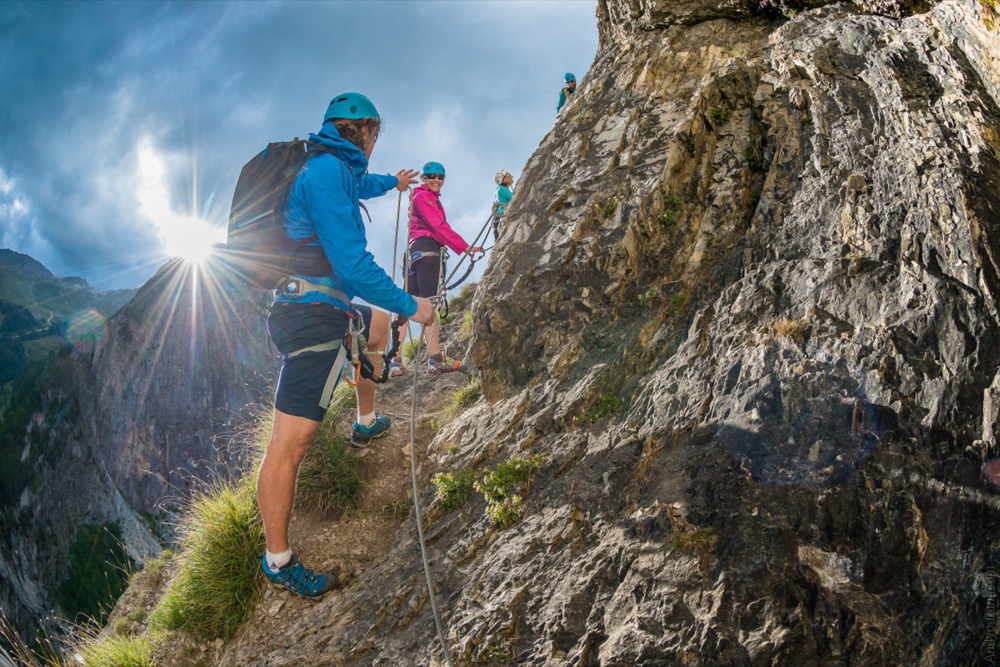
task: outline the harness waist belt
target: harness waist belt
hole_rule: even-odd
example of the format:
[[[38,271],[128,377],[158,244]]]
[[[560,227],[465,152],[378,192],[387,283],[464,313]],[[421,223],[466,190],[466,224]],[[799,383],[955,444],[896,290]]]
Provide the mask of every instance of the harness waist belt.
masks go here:
[[[410,256],[410,261],[413,263],[425,258],[436,257],[440,257],[441,253],[437,251],[415,251],[411,250],[409,254]]]
[[[340,301],[349,309],[351,301],[345,293],[332,287],[310,281],[300,277],[290,276],[282,281],[278,286],[278,290],[283,296],[295,298],[303,295],[309,292],[320,292]]]

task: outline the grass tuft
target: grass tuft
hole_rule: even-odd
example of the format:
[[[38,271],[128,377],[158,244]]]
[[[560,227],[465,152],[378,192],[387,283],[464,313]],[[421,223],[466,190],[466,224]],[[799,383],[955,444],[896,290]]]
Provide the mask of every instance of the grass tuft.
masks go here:
[[[587,411],[581,416],[576,418],[576,422],[583,425],[588,425],[593,424],[602,419],[610,416],[617,412],[623,404],[622,398],[616,394],[609,392],[605,392],[596,398]]]
[[[711,555],[716,553],[720,540],[718,533],[714,530],[709,528],[699,528],[675,533],[672,542],[674,549],[680,552],[689,553],[693,553],[701,555]]]
[[[90,667],[155,667],[154,656],[158,640],[153,636],[141,636],[131,637],[102,634],[85,640],[70,650],[75,664]]]
[[[712,126],[716,128],[724,126],[731,119],[731,110],[723,107],[711,107],[708,112],[708,116]]]
[[[473,318],[471,311],[465,311],[464,313],[463,320],[455,337],[458,341],[465,341],[471,338],[474,330]]]
[[[183,628],[200,639],[221,638],[229,640],[241,623],[251,615],[260,596],[260,556],[264,548],[264,534],[256,499],[256,481],[252,474],[235,483],[225,481],[218,483],[216,487],[194,494],[180,524],[181,566],[179,572],[170,583],[150,617],[150,628],[170,630]]]
[[[447,409],[447,420],[453,419],[464,410],[477,402],[481,397],[482,393],[480,384],[473,380],[461,386],[452,393],[450,403]]]
[[[786,319],[775,322],[772,327],[775,333],[795,342],[800,343],[804,341],[806,336],[807,324],[806,320],[790,320]]]
[[[676,224],[684,208],[684,200],[676,194],[672,193],[668,193],[663,199],[662,207],[657,217],[659,224],[668,229],[672,229]]]
[[[404,362],[408,363],[422,354],[425,348],[425,344],[423,338],[416,337],[412,337],[402,344],[400,353]]]
[[[331,510],[344,511],[357,507],[358,496],[363,484],[361,473],[363,465],[362,459],[350,453],[350,447],[347,437],[337,433],[334,428],[322,429],[301,465],[296,488],[297,502],[310,509],[326,512]]]

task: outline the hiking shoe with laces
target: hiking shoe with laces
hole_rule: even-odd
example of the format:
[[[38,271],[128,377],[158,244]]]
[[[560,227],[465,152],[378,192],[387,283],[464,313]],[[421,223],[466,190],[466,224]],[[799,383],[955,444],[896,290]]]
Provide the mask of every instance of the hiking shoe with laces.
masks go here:
[[[436,361],[432,356],[428,360],[428,370],[431,375],[436,375],[441,373],[445,373],[459,371],[462,363],[444,355],[442,355],[441,361]]]
[[[352,446],[362,448],[366,446],[373,440],[383,437],[389,430],[391,423],[389,417],[378,415],[374,423],[370,426],[364,426],[357,422],[354,423],[351,439],[350,441]]]
[[[303,566],[293,554],[288,563],[276,572],[272,571],[266,562],[266,555],[262,558],[261,567],[266,577],[273,583],[283,587],[302,597],[310,599],[317,599],[335,586],[336,578],[331,575],[318,574]]]
[[[398,377],[404,375],[405,369],[403,365],[394,359],[390,363],[390,377]]]

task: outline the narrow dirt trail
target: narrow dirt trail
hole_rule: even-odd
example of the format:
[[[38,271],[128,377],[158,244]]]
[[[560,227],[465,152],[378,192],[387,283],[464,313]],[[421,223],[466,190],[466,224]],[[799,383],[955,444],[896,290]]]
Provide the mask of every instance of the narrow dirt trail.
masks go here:
[[[393,379],[380,389],[376,401],[377,411],[392,419],[392,428],[386,436],[374,442],[365,452],[362,476],[364,483],[357,508],[341,513],[308,512],[298,508],[294,510],[290,529],[291,543],[297,556],[312,569],[337,574],[341,585],[327,596],[346,595],[368,566],[387,554],[401,527],[413,523],[413,498],[409,449],[410,437],[410,416],[413,382],[412,371]],[[232,641],[242,645],[240,653],[246,655],[249,646],[259,647],[259,655],[265,655],[278,644],[288,618],[310,613],[316,603],[268,585],[254,615]],[[469,380],[464,373],[450,373],[433,377],[427,374],[425,361],[419,372],[416,409],[416,447],[419,485],[424,488],[434,472],[425,464],[427,447],[436,433],[431,424],[446,413],[454,392]],[[355,416],[352,408],[338,416],[338,428],[349,434]],[[451,355],[460,352],[452,345]],[[252,636],[244,631],[252,627]],[[407,528],[415,532],[415,524]]]

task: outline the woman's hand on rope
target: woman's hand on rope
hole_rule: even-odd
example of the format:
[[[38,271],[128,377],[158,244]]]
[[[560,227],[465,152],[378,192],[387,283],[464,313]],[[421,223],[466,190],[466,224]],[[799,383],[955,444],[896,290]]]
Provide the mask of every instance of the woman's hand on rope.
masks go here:
[[[397,181],[396,189],[401,192],[405,192],[411,185],[414,185],[418,182],[416,178],[420,174],[420,170],[410,170],[404,169],[396,173]]]
[[[419,324],[429,325],[434,321],[435,313],[435,307],[428,298],[416,297],[415,299],[418,305],[417,311],[409,318]]]

